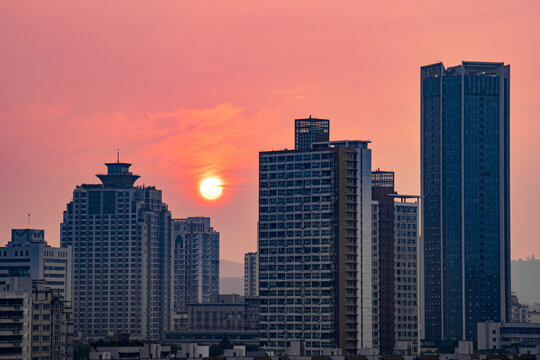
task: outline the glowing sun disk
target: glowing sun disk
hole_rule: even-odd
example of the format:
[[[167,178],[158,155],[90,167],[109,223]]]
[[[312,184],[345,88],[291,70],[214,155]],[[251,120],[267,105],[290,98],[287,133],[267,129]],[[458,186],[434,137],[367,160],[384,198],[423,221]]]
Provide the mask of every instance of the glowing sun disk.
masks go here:
[[[220,197],[222,193],[222,185],[221,181],[215,178],[207,178],[202,181],[200,185],[200,192],[203,197],[209,200],[214,200]]]

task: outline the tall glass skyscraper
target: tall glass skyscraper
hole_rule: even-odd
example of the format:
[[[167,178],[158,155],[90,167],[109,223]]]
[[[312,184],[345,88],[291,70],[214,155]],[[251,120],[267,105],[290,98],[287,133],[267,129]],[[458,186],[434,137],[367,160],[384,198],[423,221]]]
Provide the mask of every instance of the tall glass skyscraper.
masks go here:
[[[503,63],[464,62],[460,65],[446,69],[442,63],[421,67],[421,188],[423,200],[422,213],[425,277],[425,339],[428,344],[436,345],[458,339],[475,339],[477,323],[490,320],[505,321],[509,312],[510,302],[510,216],[509,189],[509,102],[510,66]]]

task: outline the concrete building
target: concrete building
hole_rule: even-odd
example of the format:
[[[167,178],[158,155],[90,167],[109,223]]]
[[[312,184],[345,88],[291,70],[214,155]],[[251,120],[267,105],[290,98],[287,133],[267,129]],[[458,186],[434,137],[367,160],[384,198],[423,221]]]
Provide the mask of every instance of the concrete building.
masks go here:
[[[295,150],[301,150],[310,149],[313,143],[329,141],[330,120],[322,119],[312,118],[310,114],[309,118],[303,119],[295,119]]]
[[[33,282],[32,295],[32,339],[31,343],[32,347],[32,359],[70,360],[73,359],[74,328],[73,313],[70,302],[66,302],[61,294],[58,290],[51,289],[46,286],[46,282],[37,280]]]
[[[485,322],[477,324],[478,338],[478,350],[493,350],[518,353],[530,353],[540,355],[540,323],[505,323]]]
[[[99,346],[91,349],[89,356],[89,360],[104,360],[127,359],[137,360],[141,359],[169,359],[170,357],[171,350],[170,346],[164,346],[157,343],[152,343],[146,342],[139,345],[111,346]]]
[[[255,252],[245,253],[244,262],[244,296],[249,297],[258,297],[258,254]]]
[[[207,346],[216,345],[220,343],[225,336],[233,343],[237,343],[257,346],[259,343],[258,330],[230,330],[226,331],[220,330],[204,330],[198,331],[192,330],[186,331],[176,330],[174,331],[165,332],[163,342],[167,344],[172,344],[179,345],[185,343],[192,343],[201,344]]]
[[[176,312],[183,312],[187,303],[202,303],[209,302],[211,297],[219,293],[219,233],[212,228],[209,217],[189,217],[184,219],[173,219],[174,259],[174,295]]]
[[[372,304],[373,320],[373,348],[377,349],[380,354],[392,355],[395,344],[395,321],[396,305],[395,294],[396,287],[395,280],[395,228],[394,223],[395,219],[394,198],[394,172],[377,170],[372,172],[372,228],[372,262],[373,266],[372,270],[373,298]]]
[[[164,330],[169,328],[173,303],[172,298],[173,278],[171,228],[171,215],[162,199],[162,192],[151,186],[133,186],[138,177],[129,171],[131,164],[117,162],[107,164],[108,174],[97,174],[102,184],[84,184],[76,187],[64,213],[61,228],[61,247],[72,246],[73,272],[73,304],[77,338],[95,339],[108,337],[112,334],[126,333],[139,339],[160,340]]]
[[[178,349],[176,353],[176,357],[193,358],[209,358],[209,345],[199,345],[196,343],[182,343],[178,345]]]
[[[187,330],[197,331],[206,330],[226,331],[243,330],[258,330],[258,302],[256,298],[248,298],[235,294],[221,294],[219,295],[212,295],[207,303],[197,303],[187,304],[188,323]]]
[[[0,247],[0,279],[11,276],[23,276],[28,275],[34,280],[44,280],[47,287],[58,290],[67,301],[71,301],[72,294],[71,289],[71,277],[72,273],[71,264],[71,248],[57,248],[49,246],[44,239],[44,230],[28,229],[13,229],[11,239],[5,247]]]
[[[529,307],[527,304],[523,304],[519,303],[518,297],[516,295],[512,295],[511,300],[512,300],[511,315],[510,322],[515,323],[522,323],[529,322],[528,316],[529,312]]]
[[[420,306],[419,299],[419,272],[418,261],[419,257],[418,196],[399,195],[394,190],[394,172],[377,170],[372,172],[372,240],[373,308],[373,349],[383,355],[391,355],[397,352],[404,355],[417,354],[419,349]]]
[[[5,277],[0,280],[0,337],[4,340],[0,342],[0,359],[5,360],[31,360],[31,330],[32,323],[31,319],[32,299],[32,280],[27,276],[25,277]]]
[[[399,349],[406,354],[418,354],[420,350],[421,322],[420,282],[421,284],[420,263],[421,249],[419,227],[419,197],[414,195],[403,195],[395,194],[394,199],[394,290],[395,302],[394,307],[395,349]]]
[[[73,335],[74,331],[71,304],[66,302],[58,289],[51,289],[46,286],[46,282],[42,280],[33,280],[28,276],[17,276],[0,279],[0,359],[35,359],[68,360],[73,359]]]
[[[371,197],[371,152],[368,141],[332,141],[321,143],[312,143],[310,148],[300,147],[296,150],[269,151],[259,153],[259,239],[258,243],[259,263],[260,347],[277,355],[285,354],[292,341],[304,341],[306,355],[318,355],[329,349],[341,348],[344,354],[357,354],[360,348],[372,348],[372,306]]]
[[[510,151],[509,141],[510,114],[510,66],[503,63],[465,62],[458,66],[447,68],[441,63],[421,67],[421,188],[425,278],[425,345],[430,346],[444,345],[456,340],[476,340],[477,323],[487,321],[504,322],[509,319],[511,303],[510,282]]]
[[[211,296],[208,302],[204,303],[195,302],[195,303],[186,304],[186,319],[184,324],[181,328],[166,333],[164,340],[168,343],[180,344],[183,343],[199,343],[207,345],[219,343],[225,335],[232,341],[253,345],[258,343],[258,329],[259,311],[257,298],[250,298],[234,294],[222,294]]]

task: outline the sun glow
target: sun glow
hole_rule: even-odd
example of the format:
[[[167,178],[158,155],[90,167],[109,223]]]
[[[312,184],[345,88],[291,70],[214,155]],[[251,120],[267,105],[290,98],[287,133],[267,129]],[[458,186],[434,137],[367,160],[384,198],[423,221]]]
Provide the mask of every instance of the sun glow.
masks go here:
[[[201,182],[200,187],[200,192],[202,196],[206,199],[210,200],[214,200],[220,197],[223,191],[222,184],[220,180],[215,178],[206,178]]]

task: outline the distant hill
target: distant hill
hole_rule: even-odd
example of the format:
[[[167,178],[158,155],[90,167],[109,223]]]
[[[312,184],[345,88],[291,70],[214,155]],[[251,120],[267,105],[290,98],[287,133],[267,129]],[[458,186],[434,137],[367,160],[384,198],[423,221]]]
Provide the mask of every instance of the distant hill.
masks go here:
[[[239,277],[243,278],[244,274],[244,264],[222,259],[220,259],[220,277]]]
[[[511,264],[511,281],[512,291],[516,293],[520,302],[526,304],[531,304],[536,302],[540,302],[540,260],[536,259],[533,256],[524,260],[520,259],[518,260],[513,260]]]
[[[244,282],[243,278],[235,277],[220,277],[220,288],[219,290],[220,294],[231,294],[233,293],[243,295],[244,293]]]

